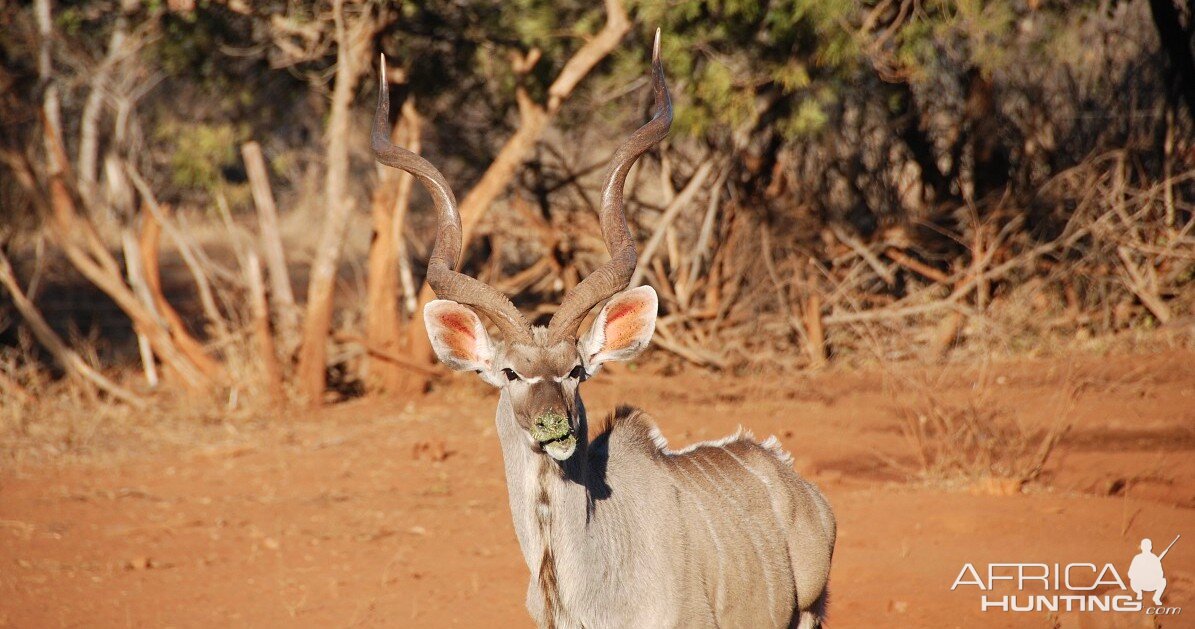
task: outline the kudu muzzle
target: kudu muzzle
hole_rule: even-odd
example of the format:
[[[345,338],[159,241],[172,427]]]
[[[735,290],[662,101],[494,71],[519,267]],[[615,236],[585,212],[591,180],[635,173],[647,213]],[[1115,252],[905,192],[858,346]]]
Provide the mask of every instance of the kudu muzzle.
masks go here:
[[[549,456],[558,461],[563,461],[569,458],[575,451],[577,444],[575,411],[565,402],[566,398],[557,383],[541,382],[532,386],[527,416],[529,420],[529,432],[532,438]]]

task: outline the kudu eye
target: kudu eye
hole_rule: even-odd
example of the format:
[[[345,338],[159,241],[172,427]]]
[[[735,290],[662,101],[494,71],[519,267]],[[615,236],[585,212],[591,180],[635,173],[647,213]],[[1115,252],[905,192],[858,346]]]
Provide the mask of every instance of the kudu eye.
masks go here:
[[[585,371],[581,365],[576,365],[569,374],[569,378],[576,379],[581,379],[585,375]]]
[[[514,381],[519,379],[519,375],[511,368],[504,368],[503,371],[509,381]]]

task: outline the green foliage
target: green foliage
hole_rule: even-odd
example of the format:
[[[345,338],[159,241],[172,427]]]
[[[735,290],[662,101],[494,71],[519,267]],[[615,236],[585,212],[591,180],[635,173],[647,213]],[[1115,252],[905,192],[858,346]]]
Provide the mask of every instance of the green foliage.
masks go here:
[[[664,32],[662,52],[676,103],[675,132],[682,135],[724,137],[778,119],[778,129],[792,136],[815,134],[824,126],[843,86],[862,65],[861,50],[851,24],[859,5],[831,0],[679,0],[665,4],[643,0],[627,0],[636,32],[589,82],[614,91],[645,76],[645,51],[657,26]],[[386,38],[388,50],[410,70],[413,90],[421,95],[460,92],[465,85],[475,85],[470,101],[488,97],[509,107],[516,80],[522,80],[534,98],[544,99],[547,85],[584,41],[600,29],[606,18],[602,4],[547,0],[512,0],[502,3],[436,1],[403,5],[395,34]],[[543,55],[528,77],[517,79],[511,71],[510,53],[524,54],[534,48]]]
[[[1110,131],[1153,123],[1140,117],[1109,124],[1084,121],[1114,118],[1123,99],[1111,95],[1147,72],[1148,59],[1129,73],[1110,71],[1113,53],[1140,57],[1153,42],[1125,16],[1147,26],[1148,7],[1119,3],[988,0],[924,0],[917,2],[814,0],[625,0],[633,29],[613,55],[596,66],[555,125],[601,126],[607,122],[590,104],[602,103],[624,123],[646,99],[647,52],[656,27],[663,31],[662,53],[675,105],[674,136],[696,138],[719,151],[745,146],[772,154],[797,147],[812,161],[801,175],[811,190],[847,190],[834,206],[882,211],[904,194],[852,191],[887,184],[876,165],[918,160],[916,173],[934,164],[951,185],[930,182],[939,202],[966,173],[974,125],[963,119],[972,79],[979,75],[995,96],[1001,148],[1014,153],[1028,141],[1060,143],[1047,151],[1080,156]],[[239,179],[236,147],[245,139],[272,140],[276,171],[297,174],[319,136],[336,46],[329,46],[328,0],[248,3],[248,12],[231,11],[226,2],[200,0],[191,11],[170,10],[165,0],[143,0],[128,19],[144,45],[122,84],[152,87],[134,104],[138,135],[151,128],[145,159],[167,168],[173,187],[163,197],[198,199],[215,190],[231,193],[227,178]],[[400,91],[413,97],[428,123],[428,146],[469,175],[488,164],[516,122],[514,90],[521,83],[535,100],[546,101],[548,85],[574,53],[605,24],[604,4],[574,0],[437,0],[391,3],[352,3],[385,18],[366,46],[378,45],[408,77]],[[55,4],[57,70],[64,78],[101,58],[116,21],[116,0],[73,0]],[[20,80],[7,93],[36,95],[36,38],[29,15],[0,33],[0,59]],[[312,25],[312,57],[290,62],[278,39],[279,11],[291,25]],[[1027,177],[1043,177],[1066,161],[1039,152],[1035,156],[1009,155]],[[64,80],[65,108],[77,107],[88,81],[84,76]],[[359,85],[358,113],[364,121],[376,85],[372,71]],[[525,76],[515,76],[511,58],[535,49],[541,57]],[[871,144],[840,141],[865,134]],[[756,185],[755,178],[735,178],[736,185]],[[1034,139],[1032,126],[1052,124]],[[842,173],[857,179],[841,187]],[[1074,104],[1063,113],[1055,103]],[[101,128],[110,129],[108,110]],[[14,121],[32,116],[7,114]]]
[[[69,6],[64,7],[54,14],[54,22],[55,26],[68,36],[74,37],[78,36],[82,33],[87,21],[87,13],[82,6]]]
[[[775,116],[780,132],[792,137],[816,133],[828,120],[827,110],[838,96],[840,86],[860,65],[860,48],[849,26],[856,4],[823,0],[780,0],[764,3],[742,0],[685,0],[667,5],[640,0],[632,4],[645,37],[658,26],[664,31],[663,56],[678,99],[677,132],[690,135],[723,134],[756,126],[765,113]]]
[[[510,10],[503,13],[503,20],[518,40],[525,46],[538,48],[549,51],[559,46],[559,7],[542,0],[512,0],[508,5]]]
[[[944,70],[943,63],[971,66],[988,75],[1009,63],[1009,51],[1023,52],[1010,41],[1015,37],[1017,20],[1022,16],[1018,11],[1018,3],[1006,1],[966,0],[932,0],[923,4],[895,33],[897,59],[913,80],[928,81]]]
[[[231,73],[235,65],[230,65],[228,57],[220,52],[223,46],[239,46],[244,34],[222,11],[198,10],[194,12],[181,14],[169,13],[162,16],[161,21],[162,37],[154,42],[153,50],[155,61],[168,75],[182,77],[197,81],[213,95],[217,95],[231,104],[240,105],[246,104],[250,94],[248,85],[237,85],[237,77]]]
[[[211,192],[220,188],[224,183],[223,170],[236,166],[236,147],[247,138],[246,130],[228,123],[217,124],[170,122],[161,126],[157,132],[157,141],[163,145],[170,145],[169,161],[171,182],[182,189],[198,189]]]
[[[825,102],[833,97],[827,93],[822,96],[823,103],[814,98],[808,98],[802,101],[794,114],[780,121],[781,131],[786,137],[796,137],[810,135],[820,130],[828,121]]]

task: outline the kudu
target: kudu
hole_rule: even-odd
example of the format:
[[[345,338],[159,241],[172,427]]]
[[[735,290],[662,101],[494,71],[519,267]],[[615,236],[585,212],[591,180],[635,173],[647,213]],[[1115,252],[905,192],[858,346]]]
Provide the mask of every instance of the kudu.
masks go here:
[[[432,345],[440,360],[453,369],[473,371],[500,391],[496,420],[515,530],[531,576],[526,603],[531,616],[542,627],[818,627],[825,615],[827,583],[836,532],[834,516],[820,490],[793,472],[791,459],[773,438],[760,443],[744,433],[672,452],[645,412],[623,408],[590,440],[579,385],[608,361],[631,359],[646,347],[654,331],[658,296],[648,285],[626,290],[638,256],[622,210],[624,182],[635,160],[668,134],[673,114],[661,67],[658,31],[651,60],[655,115],[623,144],[615,154],[602,194],[600,225],[611,259],[569,291],[547,327],[532,327],[500,291],[455,270],[461,248],[461,225],[454,196],[441,173],[426,160],[388,142],[388,95],[383,78],[372,133],[372,147],[380,163],[412,173],[429,191],[438,213],[438,229],[426,277],[439,299],[429,302],[423,312]],[[584,336],[577,331],[592,307],[609,298]],[[502,333],[504,343],[491,338],[477,313],[484,314]]]

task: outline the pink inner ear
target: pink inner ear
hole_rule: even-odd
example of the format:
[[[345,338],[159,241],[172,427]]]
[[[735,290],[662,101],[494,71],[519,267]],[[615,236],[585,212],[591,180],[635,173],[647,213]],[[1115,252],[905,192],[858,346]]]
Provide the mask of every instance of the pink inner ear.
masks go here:
[[[632,300],[616,304],[607,314],[605,325],[605,337],[604,350],[616,350],[626,348],[634,342],[642,330],[643,322],[640,316],[646,305],[646,301]]]
[[[440,324],[450,332],[442,337],[446,345],[457,355],[463,358],[473,357],[475,353],[476,337],[472,321],[466,315],[457,313],[447,313],[439,317]]]
[[[638,307],[638,304],[630,301],[618,304],[608,312],[606,320],[607,326],[620,318],[635,311]]]
[[[449,328],[456,332],[467,336],[471,339],[475,338],[474,330],[471,319],[466,315],[458,313],[449,313],[440,316],[440,321],[442,326]]]

